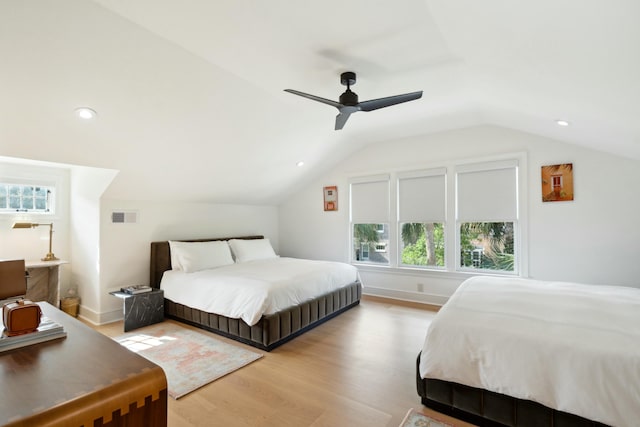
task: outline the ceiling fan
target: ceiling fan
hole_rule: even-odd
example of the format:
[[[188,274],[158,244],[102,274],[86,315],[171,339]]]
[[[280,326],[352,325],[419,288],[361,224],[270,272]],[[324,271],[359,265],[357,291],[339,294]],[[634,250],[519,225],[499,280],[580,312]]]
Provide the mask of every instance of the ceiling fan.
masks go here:
[[[356,84],[356,74],[353,72],[343,72],[340,77],[341,84],[347,86],[347,90],[339,97],[339,102],[334,101],[313,95],[290,89],[284,91],[297,95],[329,105],[336,107],[340,111],[336,117],[335,130],[339,130],[343,128],[348,119],[351,114],[359,111],[363,111],[367,112],[394,105],[418,99],[422,97],[422,91],[415,92],[358,102],[358,95],[350,90],[350,86]]]

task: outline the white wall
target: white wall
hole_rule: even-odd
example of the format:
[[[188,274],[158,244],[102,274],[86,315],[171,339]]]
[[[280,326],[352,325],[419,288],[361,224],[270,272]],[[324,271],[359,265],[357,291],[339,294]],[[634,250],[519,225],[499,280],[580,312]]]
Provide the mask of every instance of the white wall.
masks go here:
[[[94,321],[99,324],[122,318],[122,301],[109,295],[109,291],[131,284],[145,284],[149,283],[150,242],[154,241],[254,235],[263,235],[270,239],[277,253],[279,248],[277,208],[273,206],[233,205],[197,203],[173,203],[108,200],[102,199],[100,213],[100,283],[98,291],[101,296],[99,315]],[[111,224],[111,213],[114,211],[136,212],[138,219],[137,223]]]
[[[449,162],[526,151],[528,163],[528,230],[529,276],[536,279],[573,281],[640,287],[640,264],[637,253],[640,236],[637,213],[640,209],[640,199],[637,188],[640,183],[640,162],[603,153],[528,134],[492,126],[482,126],[372,145],[354,154],[307,188],[292,197],[279,207],[281,255],[343,261],[349,261],[348,235],[349,231],[348,177],[398,170],[429,167]],[[362,268],[361,273],[366,293],[440,304],[444,302],[466,276],[456,273],[412,272],[398,269]],[[571,202],[541,203],[540,166],[559,163],[573,163],[575,200]],[[338,212],[323,212],[322,186],[338,185],[339,207]]]
[[[70,214],[71,258],[70,268],[72,273],[70,282],[62,286],[63,295],[66,288],[75,288],[81,298],[80,316],[94,322],[99,319],[101,297],[100,288],[100,253],[99,249],[100,233],[100,198],[113,179],[117,175],[117,171],[113,170],[74,166],[71,170],[71,178],[69,191],[71,195]]]

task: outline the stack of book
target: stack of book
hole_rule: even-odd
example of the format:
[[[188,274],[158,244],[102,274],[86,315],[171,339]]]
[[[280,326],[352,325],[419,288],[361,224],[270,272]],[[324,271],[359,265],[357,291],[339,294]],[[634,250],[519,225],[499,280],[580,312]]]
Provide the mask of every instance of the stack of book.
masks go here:
[[[62,325],[52,320],[45,316],[43,316],[37,330],[33,332],[14,336],[7,336],[2,319],[0,319],[0,325],[2,328],[2,333],[0,336],[0,353],[6,351],[31,345],[43,342],[66,337],[67,334]]]
[[[133,295],[142,293],[151,292],[152,290],[151,286],[145,285],[134,285],[130,286],[121,288],[121,292]]]

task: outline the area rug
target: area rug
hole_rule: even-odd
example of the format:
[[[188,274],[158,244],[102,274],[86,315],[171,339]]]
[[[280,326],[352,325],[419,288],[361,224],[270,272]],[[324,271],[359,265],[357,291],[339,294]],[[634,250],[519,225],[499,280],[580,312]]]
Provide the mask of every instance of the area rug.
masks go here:
[[[195,331],[169,322],[163,322],[114,338],[120,344],[160,366],[164,371],[167,377],[169,395],[175,400],[262,357],[262,354],[247,350],[237,345],[228,344],[204,332]]]
[[[411,408],[400,425],[400,427],[453,427],[452,425],[432,418],[418,412]]]

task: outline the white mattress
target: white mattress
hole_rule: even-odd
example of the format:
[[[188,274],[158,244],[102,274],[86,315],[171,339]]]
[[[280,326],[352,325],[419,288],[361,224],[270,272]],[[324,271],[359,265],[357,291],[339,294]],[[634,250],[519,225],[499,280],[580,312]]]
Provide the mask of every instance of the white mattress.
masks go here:
[[[263,315],[268,315],[326,294],[358,280],[358,271],[354,266],[342,263],[279,257],[270,259],[245,262],[217,268],[190,273],[172,270],[164,272],[160,286],[166,298],[174,302],[204,311],[232,318],[240,318],[250,325],[256,324]]]
[[[420,373],[422,377],[446,380],[538,402],[549,407],[614,426],[637,426],[640,421],[640,289],[610,286],[600,286],[558,282],[545,282],[514,278],[474,277],[464,282],[435,317],[428,330],[421,356]]]

